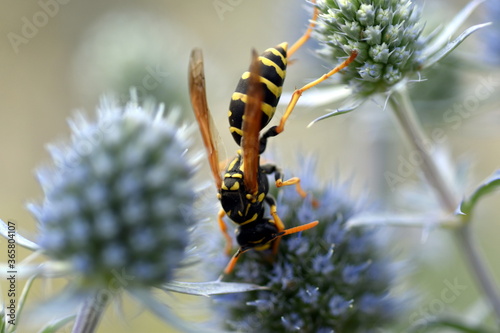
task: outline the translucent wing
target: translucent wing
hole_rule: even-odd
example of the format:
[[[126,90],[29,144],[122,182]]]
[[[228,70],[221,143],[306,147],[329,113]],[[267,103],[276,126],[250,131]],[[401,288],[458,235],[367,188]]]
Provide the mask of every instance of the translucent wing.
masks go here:
[[[260,63],[258,59],[258,55],[256,51],[252,49],[252,61],[249,69],[250,74],[248,82],[247,95],[247,100],[244,112],[242,128],[243,134],[241,147],[243,152],[244,178],[244,183],[248,192],[252,194],[257,194],[258,190],[258,178],[259,156],[259,135],[261,128],[262,111],[261,111],[264,94],[262,85],[260,81]]]
[[[191,102],[200,130],[210,166],[216,185],[218,191],[222,185],[222,180],[219,168],[219,160],[216,136],[216,130],[212,120],[208,106],[206,94],[203,58],[201,49],[195,48],[191,54],[189,66],[189,85]]]

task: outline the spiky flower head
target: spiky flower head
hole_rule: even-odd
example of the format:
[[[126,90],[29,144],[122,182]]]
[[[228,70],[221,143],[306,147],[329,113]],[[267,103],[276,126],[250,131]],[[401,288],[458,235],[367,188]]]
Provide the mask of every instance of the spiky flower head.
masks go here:
[[[346,221],[359,210],[358,204],[348,198],[346,186],[327,186],[310,192],[320,205],[315,209],[310,200],[304,200],[295,193],[294,189],[284,188],[278,199],[278,212],[287,228],[317,219],[321,222],[314,228],[295,235],[284,237],[281,241],[278,254],[273,258],[271,254],[252,251],[245,253],[236,266],[232,281],[257,283],[270,289],[226,297],[219,302],[227,311],[217,311],[224,315],[228,326],[240,332],[371,332],[392,322],[397,315],[398,300],[389,295],[394,276],[393,267],[389,260],[378,257],[373,232],[360,229],[347,229]],[[313,176],[315,168],[308,164],[301,174],[305,187],[320,184]]]
[[[399,82],[404,76],[414,72],[420,67],[422,61],[420,57],[423,46],[423,42],[420,38],[423,27],[419,22],[420,14],[410,0],[384,0],[380,1],[368,0],[319,0],[318,5],[320,12],[317,28],[318,38],[325,44],[320,52],[335,62],[344,57],[349,56],[352,51],[356,50],[358,54],[354,64],[347,68],[342,80],[351,84],[356,92],[365,95],[387,90],[391,86]]]
[[[69,122],[72,132],[71,143],[48,146],[55,166],[38,169],[37,175],[44,192],[44,201],[41,205],[31,204],[29,208],[39,222],[41,231],[38,243],[46,254],[53,259],[70,263],[74,272],[80,277],[80,286],[106,287],[112,278],[128,287],[137,286],[155,286],[168,281],[182,258],[188,241],[189,229],[193,222],[191,212],[194,200],[194,192],[190,183],[194,166],[186,154],[186,128],[180,127],[172,116],[163,119],[162,109],[152,105],[139,106],[133,101],[122,108],[113,100],[105,99],[101,104],[94,122],[80,114]],[[117,274],[127,277],[126,281],[116,278]]]
[[[474,32],[490,24],[478,24],[467,29],[454,39],[453,35],[466,19],[483,0],[473,0],[458,13],[446,26],[440,27],[426,36],[422,34],[424,23],[420,19],[420,8],[409,0],[318,0],[317,5],[319,12],[314,36],[323,46],[317,51],[335,66],[351,55],[352,51],[357,51],[357,57],[340,75],[343,87],[335,87],[327,92],[329,96],[311,97],[310,104],[321,105],[326,101],[331,102],[346,98],[345,84],[350,88],[347,99],[341,108],[318,118],[314,122],[354,110],[369,97],[377,93],[385,93],[389,95],[394,91],[405,86],[406,82],[419,79],[421,71],[430,67],[445,57]]]

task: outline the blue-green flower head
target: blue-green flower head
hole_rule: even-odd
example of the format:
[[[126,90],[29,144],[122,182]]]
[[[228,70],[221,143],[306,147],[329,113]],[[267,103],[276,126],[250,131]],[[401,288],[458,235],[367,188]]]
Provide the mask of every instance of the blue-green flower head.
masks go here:
[[[173,115],[163,118],[162,109],[152,105],[140,106],[133,102],[123,107],[112,100],[104,99],[93,122],[80,114],[69,121],[72,132],[71,143],[48,146],[55,166],[39,169],[37,174],[45,195],[43,203],[39,205],[31,204],[29,208],[39,222],[41,231],[38,243],[46,254],[53,259],[70,263],[72,270],[80,276],[81,285],[104,286],[119,274],[127,280],[118,279],[124,286],[154,286],[169,281],[184,255],[194,218],[191,214],[195,197],[191,180],[195,166],[186,153],[188,139],[185,127],[179,126]]]
[[[283,188],[278,198],[278,212],[287,228],[306,223],[316,219],[320,222],[315,228],[303,232],[299,235],[282,237],[278,254],[250,251],[244,254],[236,266],[231,280],[237,282],[249,282],[268,287],[270,289],[226,297],[218,302],[228,312],[217,310],[225,315],[229,328],[243,332],[371,332],[386,326],[395,320],[401,300],[390,295],[395,271],[389,259],[379,257],[373,232],[358,228],[350,229],[345,223],[365,205],[350,199],[347,186],[329,186],[318,188],[319,180],[314,176],[315,166],[308,163],[300,175],[305,189],[316,188],[310,192],[319,205],[315,207],[310,200],[304,200],[291,188]]]
[[[339,75],[343,88],[336,87],[329,93],[333,96],[318,98],[311,96],[311,104],[316,105],[322,104],[313,100],[332,102],[345,97],[345,84],[350,88],[348,99],[343,107],[317,119],[315,121],[352,111],[367,99],[377,93],[388,94],[411,81],[419,81],[420,72],[438,62],[450,53],[470,35],[489,24],[481,24],[470,27],[453,40],[453,35],[466,19],[483,0],[473,0],[445,26],[439,28],[427,35],[422,34],[425,23],[421,18],[420,8],[410,0],[318,0],[317,5],[319,12],[314,36],[323,45],[317,52],[335,66],[350,56],[353,51],[357,51],[357,58]]]
[[[376,1],[318,0],[320,14],[317,27],[318,37],[324,44],[321,53],[336,61],[349,55],[352,50],[358,50],[358,55],[354,64],[348,67],[343,76],[343,80],[351,85],[358,94],[367,95],[377,92],[385,91],[391,86],[399,82],[404,76],[414,72],[421,66],[421,53],[423,45],[420,37],[423,27],[419,22],[420,14],[410,0],[394,0]]]

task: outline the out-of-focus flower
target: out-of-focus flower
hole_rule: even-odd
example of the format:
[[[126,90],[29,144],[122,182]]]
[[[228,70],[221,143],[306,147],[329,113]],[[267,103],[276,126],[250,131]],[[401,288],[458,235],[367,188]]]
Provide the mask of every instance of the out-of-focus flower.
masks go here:
[[[31,277],[29,286],[35,277],[70,277],[71,281],[66,290],[36,309],[37,324],[47,320],[56,320],[57,325],[68,322],[80,306],[73,332],[93,332],[108,302],[126,292],[166,322],[187,332],[199,331],[173,315],[169,308],[156,299],[153,288],[196,294],[245,291],[248,286],[211,283],[188,283],[171,281],[175,272],[185,261],[193,228],[200,219],[196,195],[198,188],[192,177],[198,168],[199,155],[187,150],[191,143],[189,136],[191,129],[179,124],[177,112],[172,111],[165,117],[163,107],[150,103],[138,104],[136,95],[125,107],[114,98],[104,98],[97,111],[95,120],[90,120],[81,113],[68,122],[72,131],[71,142],[49,145],[48,149],[53,159],[53,165],[38,168],[37,176],[44,193],[44,199],[40,204],[30,203],[28,208],[39,223],[40,232],[36,243],[16,234],[16,243],[50,258],[39,265],[19,263],[20,271]],[[0,221],[0,233],[8,238],[6,223]]]
[[[486,19],[492,21],[492,25],[490,29],[485,29],[481,34],[483,38],[483,42],[485,45],[482,58],[485,61],[497,66],[500,65],[500,3],[497,1],[487,1],[485,4],[485,8],[483,16]]]
[[[182,259],[188,242],[188,228],[194,224],[193,216],[189,213],[195,198],[193,187],[188,185],[195,169],[193,162],[186,156],[187,140],[185,128],[179,127],[173,119],[162,118],[163,110],[153,106],[140,107],[135,102],[121,108],[111,100],[105,99],[98,110],[96,121],[89,121],[81,113],[69,122],[72,132],[71,143],[48,146],[55,166],[39,168],[37,175],[43,189],[45,198],[42,204],[30,204],[29,209],[39,222],[40,230],[39,243],[45,254],[55,260],[67,262],[80,278],[79,285],[105,288],[115,276],[117,270],[130,277],[127,286],[156,286],[171,279],[174,270]]]
[[[15,243],[50,258],[39,264],[20,262],[18,268],[23,277],[30,277],[19,303],[18,317],[33,281],[36,277],[68,277],[70,282],[65,290],[35,309],[36,316],[31,316],[28,324],[37,325],[48,320],[51,333],[71,320],[80,307],[72,332],[93,332],[108,303],[126,292],[167,323],[185,332],[199,332],[200,328],[179,318],[154,295],[157,290],[204,296],[219,294],[244,292],[263,289],[253,284],[230,283],[221,281],[185,282],[171,280],[178,270],[200,260],[200,253],[206,254],[205,245],[193,231],[205,219],[212,204],[203,199],[204,183],[194,179],[200,157],[196,150],[191,150],[191,128],[178,123],[178,112],[171,111],[165,116],[163,107],[150,102],[139,104],[135,93],[132,100],[124,106],[115,98],[104,98],[96,113],[96,120],[91,120],[80,113],[70,120],[71,142],[48,145],[54,164],[37,169],[37,176],[45,195],[41,203],[31,203],[27,206],[38,222],[40,231],[37,243],[33,242],[18,234],[13,223],[0,221],[0,235],[8,239],[15,238]],[[203,332],[213,332],[204,324]],[[183,270],[184,277],[189,274],[190,270]],[[196,274],[198,281],[203,279],[202,275]]]
[[[352,92],[345,108],[337,110],[317,119],[318,120],[353,110],[367,98],[377,93],[390,93],[393,88],[410,80],[418,80],[420,71],[431,66],[446,56],[473,32],[485,26],[485,24],[473,26],[467,29],[454,40],[450,41],[452,36],[469,15],[483,0],[475,0],[470,3],[450,22],[446,26],[437,29],[426,37],[422,33],[424,25],[420,18],[420,10],[409,0],[318,0],[317,5],[320,11],[315,36],[323,45],[319,53],[334,64],[348,57],[354,49],[358,52],[357,58],[343,71],[342,84],[347,84]]]
[[[159,103],[165,104],[167,108],[182,106],[181,112],[189,112],[187,102],[187,91],[175,78],[185,76],[184,66],[178,66],[177,60],[184,56],[182,44],[184,40],[196,44],[196,38],[190,34],[188,29],[184,29],[181,35],[178,31],[178,26],[172,18],[163,14],[156,14],[137,8],[105,12],[95,18],[92,24],[82,31],[82,38],[73,61],[73,81],[76,87],[82,95],[96,97],[104,91],[113,91],[120,104],[125,105],[129,100],[129,91],[132,86],[136,90],[139,103],[152,97]]]
[[[373,232],[362,229],[349,229],[346,225],[347,220],[359,211],[363,205],[348,198],[348,185],[317,188],[317,184],[326,184],[314,176],[315,168],[311,162],[306,164],[300,175],[305,188],[314,189],[310,192],[319,205],[316,209],[310,200],[304,200],[291,188],[282,189],[278,198],[278,212],[287,227],[295,226],[316,219],[320,221],[319,225],[298,235],[283,237],[278,253],[274,259],[270,253],[251,251],[242,256],[231,279],[240,282],[251,282],[270,288],[268,290],[225,296],[217,304],[227,310],[217,309],[225,316],[228,327],[244,332],[370,332],[390,324],[396,318],[400,300],[392,296],[390,292],[394,277],[394,268],[388,259],[379,257]]]

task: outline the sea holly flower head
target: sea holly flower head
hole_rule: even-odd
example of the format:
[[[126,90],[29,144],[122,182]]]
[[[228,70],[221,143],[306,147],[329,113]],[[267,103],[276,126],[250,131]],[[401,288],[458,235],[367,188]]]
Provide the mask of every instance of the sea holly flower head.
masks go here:
[[[317,28],[318,36],[325,44],[321,51],[323,55],[336,59],[344,57],[353,50],[359,51],[354,64],[346,69],[342,79],[351,84],[356,92],[362,95],[368,95],[375,92],[384,91],[389,87],[400,81],[403,77],[403,73],[414,72],[422,65],[421,53],[424,46],[421,37],[423,26],[419,21],[419,13],[411,1],[332,1],[322,0],[317,2],[320,12]]]
[[[342,84],[348,84],[352,94],[349,105],[316,120],[351,111],[367,98],[377,93],[388,93],[399,84],[418,79],[420,71],[431,66],[447,55],[473,32],[485,26],[484,24],[474,26],[466,30],[453,41],[448,41],[469,15],[483,0],[475,0],[470,3],[445,27],[439,28],[427,36],[423,36],[424,23],[421,19],[421,10],[410,0],[317,0],[317,6],[320,12],[317,20],[315,37],[322,43],[322,47],[318,52],[329,61],[337,63],[350,56],[352,51],[356,50],[358,54],[354,62],[344,69],[341,76]]]
[[[151,105],[140,106],[133,101],[122,107],[109,98],[102,101],[95,122],[80,114],[69,122],[72,132],[71,142],[67,144],[56,144],[48,147],[54,162],[54,166],[39,168],[37,175],[44,192],[44,201],[40,204],[30,204],[29,208],[39,223],[40,231],[38,242],[44,253],[52,259],[68,263],[81,280],[80,284],[105,287],[119,272],[129,277],[128,286],[157,286],[170,280],[184,255],[189,237],[189,229],[195,221],[191,213],[195,198],[193,187],[189,185],[196,166],[186,153],[187,141],[186,128],[177,125],[172,115],[164,120],[162,109]]]
[[[278,195],[278,213],[288,228],[316,219],[320,221],[317,226],[298,235],[282,237],[277,255],[260,251],[250,251],[240,258],[230,279],[237,282],[253,282],[269,289],[222,297],[217,303],[217,312],[222,314],[228,328],[241,332],[370,332],[384,327],[393,322],[399,313],[401,300],[391,295],[395,274],[395,264],[389,259],[378,256],[375,232],[360,228],[349,229],[346,222],[368,205],[349,199],[349,185],[325,185],[324,179],[320,182],[315,175],[315,167],[310,158],[299,175],[304,188],[313,190],[309,192],[316,201],[301,198],[293,188],[283,188]],[[317,184],[323,184],[319,189]]]

